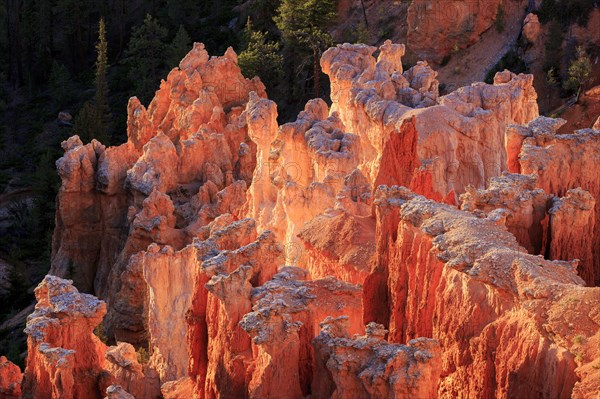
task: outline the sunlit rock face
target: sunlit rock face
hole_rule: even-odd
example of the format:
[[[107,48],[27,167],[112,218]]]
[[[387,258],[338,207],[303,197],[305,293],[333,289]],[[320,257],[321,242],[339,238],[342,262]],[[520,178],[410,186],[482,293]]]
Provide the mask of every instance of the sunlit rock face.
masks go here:
[[[347,397],[368,398],[374,397],[381,398],[391,397],[398,398],[436,398],[441,362],[439,343],[432,339],[422,338],[410,341],[407,345],[388,343],[384,338],[387,332],[381,324],[369,323],[366,327],[366,335],[350,335],[348,317],[328,318],[321,324],[322,330],[313,343],[318,359],[318,371],[314,375],[314,393],[319,397],[343,398]]]
[[[321,99],[310,100],[294,121],[278,125],[276,104],[267,98],[261,81],[242,77],[234,51],[211,59],[199,43],[168,76],[147,108],[133,97],[128,105],[128,143],[108,148],[95,140],[85,145],[76,135],[63,143],[65,154],[56,164],[62,180],[53,241],[52,270],[36,290],[37,308],[28,321],[28,358],[22,387],[25,397],[46,398],[363,398],[446,398],[467,397],[588,398],[599,392],[600,288],[591,286],[597,278],[598,186],[594,167],[597,131],[589,130],[557,136],[562,120],[539,117],[531,76],[500,72],[492,85],[477,83],[440,97],[436,72],[424,61],[403,71],[404,46],[387,41],[379,48],[345,44],[325,51],[320,64],[331,79],[331,106]],[[21,370],[0,357],[0,393],[19,396]],[[98,325],[109,340],[105,345],[93,332]]]
[[[568,257],[567,248],[590,248],[587,241],[591,239],[591,253],[578,256],[581,261],[580,273],[588,285],[600,285],[600,204],[600,176],[595,166],[600,158],[600,130],[587,129],[579,130],[571,134],[557,134],[556,130],[565,123],[561,120],[551,121],[519,127],[522,144],[518,157],[520,173],[538,175],[537,186],[552,194],[570,197],[573,203],[580,203],[575,206],[556,206],[557,219],[562,212],[562,219],[566,222],[564,228],[559,232],[558,227],[554,226],[558,234],[570,234],[573,240],[564,241],[553,248],[553,255],[561,258]],[[583,198],[570,190],[579,188],[590,192],[592,198]],[[589,214],[593,215],[593,222],[586,222]],[[576,212],[575,208],[587,209],[587,212]]]
[[[332,111],[336,111],[346,130],[359,135],[361,152],[358,168],[373,184],[404,185],[432,199],[456,202],[455,194],[461,194],[467,185],[483,188],[487,180],[506,170],[505,127],[512,123],[527,123],[538,116],[537,96],[533,87],[533,75],[515,75],[507,71],[497,74],[493,85],[477,83],[439,98],[436,74],[425,62],[418,64],[406,72],[402,71],[400,56],[404,53],[403,47],[386,42],[381,48],[377,60],[371,55],[377,48],[363,45],[340,45],[325,52],[321,62],[324,71],[331,77]]]
[[[37,303],[34,312],[28,317],[26,331],[28,338],[28,354],[25,375],[25,390],[36,398],[53,398],[99,397],[100,391],[98,380],[105,366],[104,354],[106,347],[93,333],[94,328],[100,323],[106,312],[106,304],[91,295],[79,293],[71,282],[48,274],[35,290]]]
[[[500,220],[505,219],[505,226],[515,237],[519,243],[531,254],[540,255],[553,260],[579,260],[577,267],[578,273],[589,285],[594,285],[593,256],[595,215],[595,200],[591,193],[580,188],[568,190],[565,197],[554,196],[537,187],[538,175],[503,174],[503,176],[491,179],[488,189],[480,190],[469,187],[466,193],[461,196],[461,209],[470,211],[480,217],[490,217]]]
[[[106,147],[95,140],[85,145],[75,136],[62,143],[66,154],[56,162],[62,183],[58,198],[57,225],[54,235],[51,274],[73,279],[76,286],[86,292],[92,292],[108,302],[108,316],[105,322],[106,331],[118,339],[139,342],[143,341],[146,287],[139,253],[153,243],[180,249],[192,242],[200,229],[222,213],[234,213],[243,204],[246,187],[250,184],[255,162],[255,146],[247,134],[246,119],[242,114],[250,91],[266,97],[263,84],[257,79],[248,80],[241,75],[235,54],[230,48],[223,57],[209,57],[202,44],[196,43],[188,55],[170,72],[147,109],[134,96],[128,104],[127,142],[117,147]]]
[[[400,187],[383,187],[378,190],[375,201],[379,236],[377,240],[377,260],[364,288],[365,321],[373,320],[389,325],[389,342],[403,343],[416,337],[432,337],[440,343],[442,357],[442,376],[438,393],[444,397],[511,397],[533,392],[542,392],[541,397],[569,397],[576,383],[597,383],[597,371],[588,375],[590,357],[577,355],[579,349],[598,338],[598,302],[599,288],[586,288],[576,271],[577,262],[551,261],[529,254],[506,229],[506,218],[493,211],[483,218],[425,198]],[[584,308],[571,314],[568,321],[560,322],[555,317],[558,312],[576,308],[580,302]],[[548,365],[543,370],[533,365],[539,363]],[[577,345],[572,340],[574,335],[579,336]]]
[[[21,384],[23,376],[19,367],[11,362],[5,356],[0,356],[0,397],[12,398],[21,396]]]

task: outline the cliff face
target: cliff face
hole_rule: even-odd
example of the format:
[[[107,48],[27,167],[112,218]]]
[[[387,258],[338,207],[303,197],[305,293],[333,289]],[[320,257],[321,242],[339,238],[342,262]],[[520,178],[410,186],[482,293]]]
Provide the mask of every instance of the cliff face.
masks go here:
[[[56,162],[62,184],[58,197],[57,226],[54,235],[51,274],[71,278],[81,290],[94,293],[108,302],[106,330],[118,339],[139,342],[144,333],[143,317],[146,288],[139,256],[133,256],[152,244],[167,245],[180,249],[191,242],[200,228],[222,213],[232,213],[242,204],[245,188],[249,183],[255,163],[254,145],[247,135],[245,119],[241,115],[250,90],[264,97],[264,87],[258,79],[248,80],[241,75],[235,54],[231,49],[223,56],[210,59],[202,44],[196,44],[192,50],[161,84],[147,110],[135,97],[128,104],[127,143],[107,149],[97,141],[84,145],[76,136],[62,144],[66,154]]]
[[[420,197],[402,187],[380,188],[376,199],[378,230],[392,232],[378,237],[378,261],[373,272],[380,274],[380,286],[365,287],[365,301],[372,304],[366,309],[365,320],[377,320],[382,313],[373,313],[381,303],[372,303],[385,291],[389,318],[389,341],[400,343],[421,336],[432,337],[438,340],[442,351],[442,377],[439,392],[444,397],[466,396],[473,397],[512,397],[525,394],[543,397],[569,397],[589,360],[576,357],[569,342],[573,333],[554,331],[548,312],[560,312],[567,296],[582,302],[587,295],[599,295],[599,288],[583,289],[583,281],[575,272],[576,262],[549,261],[528,254],[504,228],[505,219],[492,214],[484,219]],[[577,329],[582,342],[597,335],[597,312],[592,311],[594,328],[589,329],[588,306],[572,315],[582,324]],[[537,363],[547,365],[543,370],[532,365]]]
[[[439,64],[445,56],[468,46],[478,40],[481,34],[492,27],[497,17],[498,5],[505,3],[499,0],[454,1],[445,3],[422,0],[417,0],[412,2],[408,10],[408,45],[420,58],[434,61]]]
[[[527,75],[517,76],[506,71],[497,75],[493,85],[478,83],[438,98],[437,74],[423,61],[403,74],[401,62],[405,47],[387,42],[381,49],[377,60],[371,56],[377,48],[361,45],[340,45],[324,53],[321,63],[324,71],[331,77],[332,112],[336,112],[347,130],[359,135],[361,150],[358,168],[373,184],[404,185],[433,199],[455,203],[455,194],[461,194],[467,185],[483,188],[488,178],[500,175],[506,168],[505,127],[513,123],[527,123],[538,116],[537,97],[532,85],[534,77]]]
[[[556,134],[555,128],[542,128],[538,129],[530,127],[523,130],[525,136],[519,158],[521,174],[538,174],[538,186],[547,192],[561,196],[567,195],[568,190],[579,188],[589,191],[595,202],[590,199],[585,200],[588,204],[582,206],[590,211],[590,205],[594,207],[592,214],[594,221],[586,227],[574,230],[569,233],[576,239],[562,249],[555,247],[552,252],[557,256],[570,256],[566,254],[567,247],[587,248],[591,238],[591,254],[584,255],[582,260],[581,275],[589,285],[600,285],[600,259],[597,255],[600,250],[600,176],[592,166],[600,155],[600,131],[589,129],[580,130],[570,134]],[[579,217],[571,212],[568,223],[580,226],[584,223],[586,217]]]
[[[309,101],[295,121],[278,126],[276,104],[267,99],[261,81],[242,78],[233,50],[211,59],[199,43],[168,76],[147,109],[133,97],[128,106],[128,143],[108,148],[96,141],[85,145],[75,136],[64,142],[65,155],[56,163],[62,180],[50,273],[36,290],[37,308],[28,321],[28,358],[22,387],[25,397],[46,398],[298,398],[391,398],[479,397],[586,398],[600,389],[598,366],[600,336],[599,289],[594,284],[599,200],[593,167],[596,131],[581,131],[567,137],[555,134],[562,121],[539,117],[531,76],[500,72],[492,85],[479,83],[439,97],[437,75],[424,61],[404,72],[402,64],[405,47],[387,41],[374,59],[375,47],[345,44],[328,50],[320,61],[332,84],[332,108],[319,99]],[[21,374],[10,363],[0,361],[0,393],[19,396]],[[108,347],[92,333],[100,323],[113,346]]]
[[[72,281],[48,275],[44,279],[35,290],[37,302],[35,310],[28,318],[25,331],[28,336],[28,354],[24,382],[25,390],[36,398],[73,398],[84,397],[95,398],[99,396],[98,380],[105,366],[104,354],[106,347],[93,333],[94,328],[100,323],[106,312],[106,304],[89,294],[81,294],[71,285]]]
[[[0,397],[6,397],[8,398],[21,396],[21,390],[22,374],[20,368],[16,365],[9,361],[4,356],[0,356]]]

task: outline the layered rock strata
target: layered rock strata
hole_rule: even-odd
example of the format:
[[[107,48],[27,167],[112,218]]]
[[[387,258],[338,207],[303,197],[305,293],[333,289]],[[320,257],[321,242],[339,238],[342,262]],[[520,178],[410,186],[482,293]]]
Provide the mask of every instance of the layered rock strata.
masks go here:
[[[362,311],[362,297],[360,287],[338,281],[332,277],[311,281],[305,280],[308,272],[298,267],[282,267],[272,280],[252,291],[253,311],[246,314],[239,324],[252,338],[253,350],[253,361],[249,369],[251,374],[248,390],[249,398],[298,398],[311,394],[317,397],[327,397],[320,391],[313,384],[316,377],[315,358],[322,356],[313,351],[312,340],[318,333],[319,323],[326,318],[346,315],[360,315]],[[359,316],[348,328],[351,332],[357,333],[361,331],[362,324]]]
[[[441,368],[441,360],[439,344],[433,339],[422,338],[409,341],[408,345],[390,344],[384,338],[387,332],[381,325],[370,323],[366,326],[366,334],[362,336],[355,335],[351,337],[348,326],[348,317],[343,316],[336,318],[330,317],[321,323],[322,330],[314,341],[314,348],[319,357],[319,370],[314,375],[315,391],[318,397],[343,398],[436,398]]]
[[[599,288],[583,286],[595,278],[598,197],[593,172],[595,133],[587,129],[566,137],[555,134],[562,121],[539,117],[530,75],[497,74],[493,85],[475,84],[440,97],[436,72],[423,61],[404,72],[401,61],[406,48],[388,41],[379,48],[347,44],[328,50],[320,61],[332,84],[332,108],[319,99],[309,101],[295,121],[278,126],[276,104],[267,99],[261,82],[242,78],[234,51],[211,59],[199,43],[170,74],[147,109],[133,97],[128,106],[128,143],[109,148],[96,141],[84,145],[76,136],[64,142],[65,155],[56,163],[62,180],[53,246],[52,273],[72,277],[77,287],[96,294],[106,302],[80,292],[67,280],[48,275],[36,291],[38,304],[28,323],[28,357],[23,392],[37,398],[191,398],[412,397],[586,398],[600,390],[598,367],[600,335]],[[102,326],[113,346],[107,347],[91,333],[107,312]],[[19,371],[2,361],[0,371],[16,382]],[[462,193],[462,211],[454,206]]]
[[[221,57],[209,57],[202,44],[196,43],[188,55],[169,73],[147,109],[134,96],[128,104],[127,143],[107,148],[95,140],[85,145],[75,136],[62,144],[66,154],[56,162],[62,182],[58,197],[57,226],[54,233],[51,274],[72,278],[80,290],[94,293],[108,302],[108,316],[105,322],[107,334],[121,340],[140,342],[144,341],[145,287],[139,253],[154,243],[180,249],[191,243],[200,228],[222,213],[234,213],[243,201],[245,188],[250,183],[255,163],[255,145],[248,137],[243,108],[250,91],[265,97],[264,85],[257,79],[247,80],[241,74],[235,53],[230,49]]]
[[[522,137],[524,137],[519,155],[520,172],[524,174],[534,174],[538,176],[537,185],[547,192],[561,197],[567,195],[568,190],[580,188],[589,191],[595,201],[594,208],[594,218],[592,240],[592,253],[596,255],[585,260],[589,263],[584,265],[581,275],[589,285],[600,285],[600,259],[597,255],[600,251],[600,175],[594,166],[600,158],[600,131],[591,129],[578,130],[572,134],[556,134],[556,123],[560,127],[563,121],[558,120],[554,124],[550,123],[540,127],[523,126],[519,128]],[[572,242],[572,246],[585,247],[587,238],[582,234],[579,242]],[[581,224],[583,219],[571,219],[570,223]]]
[[[533,75],[514,75],[508,71],[497,74],[492,85],[477,83],[438,98],[438,85],[435,72],[425,64],[421,63],[403,73],[401,63],[402,47],[387,42],[381,49],[377,61],[372,55],[377,48],[363,45],[340,45],[325,52],[321,61],[322,69],[330,76],[331,86],[332,112],[337,112],[346,130],[359,136],[361,150],[358,167],[372,184],[403,185],[438,201],[456,202],[455,195],[463,193],[467,184],[482,189],[490,177],[498,176],[506,169],[505,128],[512,123],[524,124],[538,117],[537,96],[533,87]]]
[[[437,338],[442,350],[442,377],[438,394],[442,397],[511,397],[523,395],[538,397],[569,397],[575,385],[598,378],[586,372],[594,361],[580,355],[578,347],[569,340],[576,334],[581,342],[597,339],[599,322],[596,301],[588,299],[600,295],[599,288],[584,288],[584,282],[576,273],[576,262],[548,261],[528,253],[505,228],[505,219],[490,215],[484,218],[432,201],[399,187],[381,187],[377,193],[376,206],[378,225],[377,261],[365,287],[365,321],[380,320],[389,326],[389,341],[402,343],[419,336]],[[572,313],[571,330],[557,326],[553,315],[565,310],[567,298],[574,303],[566,308],[582,304],[582,310]],[[543,370],[534,364],[546,364]],[[388,309],[387,317],[381,308]]]

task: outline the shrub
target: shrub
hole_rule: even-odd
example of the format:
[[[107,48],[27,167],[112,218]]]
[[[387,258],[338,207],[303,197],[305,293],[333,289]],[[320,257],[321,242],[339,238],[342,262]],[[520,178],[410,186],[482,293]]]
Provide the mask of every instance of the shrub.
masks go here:
[[[498,4],[498,6],[495,23],[495,27],[497,32],[503,32],[505,29],[506,20],[505,22],[506,15],[505,12],[502,6],[502,4]]]

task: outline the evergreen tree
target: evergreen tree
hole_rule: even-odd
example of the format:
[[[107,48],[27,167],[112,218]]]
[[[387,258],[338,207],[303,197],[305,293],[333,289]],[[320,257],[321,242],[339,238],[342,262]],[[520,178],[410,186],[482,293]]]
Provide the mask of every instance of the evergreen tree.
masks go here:
[[[278,14],[274,19],[278,28],[281,32],[285,45],[295,54],[306,54],[312,58],[313,70],[313,80],[314,96],[319,97],[320,58],[322,51],[334,42],[328,32],[328,28],[334,21],[336,17],[336,0],[283,0],[278,10]],[[306,60],[300,60],[299,65],[303,65]]]
[[[244,39],[247,43],[246,49],[241,52],[238,57],[238,63],[245,77],[250,78],[258,75],[270,91],[281,81],[283,74],[283,56],[278,53],[280,45],[275,42],[267,41],[267,35],[262,32],[253,30],[250,18],[248,18],[244,34]]]
[[[577,49],[577,58],[571,61],[568,70],[568,78],[564,83],[564,89],[571,91],[576,91],[577,99],[578,101],[585,84],[589,83],[592,71],[592,63],[583,46],[579,46]]]
[[[553,21],[550,23],[548,36],[545,45],[545,61],[544,70],[547,71],[554,67],[557,74],[561,75],[560,66],[562,55],[563,31],[560,25],[557,21]]]
[[[108,97],[107,73],[108,55],[107,56],[108,47],[106,39],[106,30],[104,18],[100,18],[98,26],[98,41],[96,45],[97,56],[96,63],[95,82],[96,90],[94,100],[96,126],[94,127],[95,133],[94,137],[106,144],[110,144],[107,142],[108,136],[108,127],[110,119],[110,114],[107,97]]]
[[[183,57],[190,51],[191,47],[191,39],[188,34],[183,25],[179,25],[179,28],[170,46],[169,51],[170,55],[169,60],[169,67],[173,67],[178,66]]]
[[[74,119],[73,130],[73,134],[79,135],[79,136],[84,143],[89,142],[94,138],[96,138],[95,133],[95,124],[97,120],[96,110],[90,101],[86,101],[81,108],[77,114]]]
[[[96,47],[97,55],[95,64],[96,68],[95,77],[95,94],[92,102],[86,101],[75,118],[74,125],[74,133],[79,135],[84,142],[88,142],[95,139],[107,145],[109,144],[109,139],[108,128],[110,121],[110,116],[107,98],[108,94],[107,76],[107,51],[106,30],[103,17],[99,20],[98,40]]]
[[[142,25],[133,29],[129,44],[128,50],[129,78],[134,86],[135,92],[141,102],[147,104],[150,100],[152,95],[159,84],[161,76],[165,73],[165,58],[166,46],[164,41],[168,34],[167,29],[161,26],[151,15],[147,14]]]
[[[495,23],[495,27],[498,33],[505,31],[506,15],[503,6],[499,2],[497,9],[497,13]]]
[[[74,89],[68,69],[63,65],[54,60],[51,68],[49,82],[50,89],[56,99],[59,106],[61,107],[68,106],[73,99],[73,95]]]
[[[276,27],[274,23],[273,18],[276,14],[281,1],[279,0],[248,0],[249,7],[248,10],[248,17],[252,19],[254,28],[263,32],[269,32],[271,33],[276,32]]]

